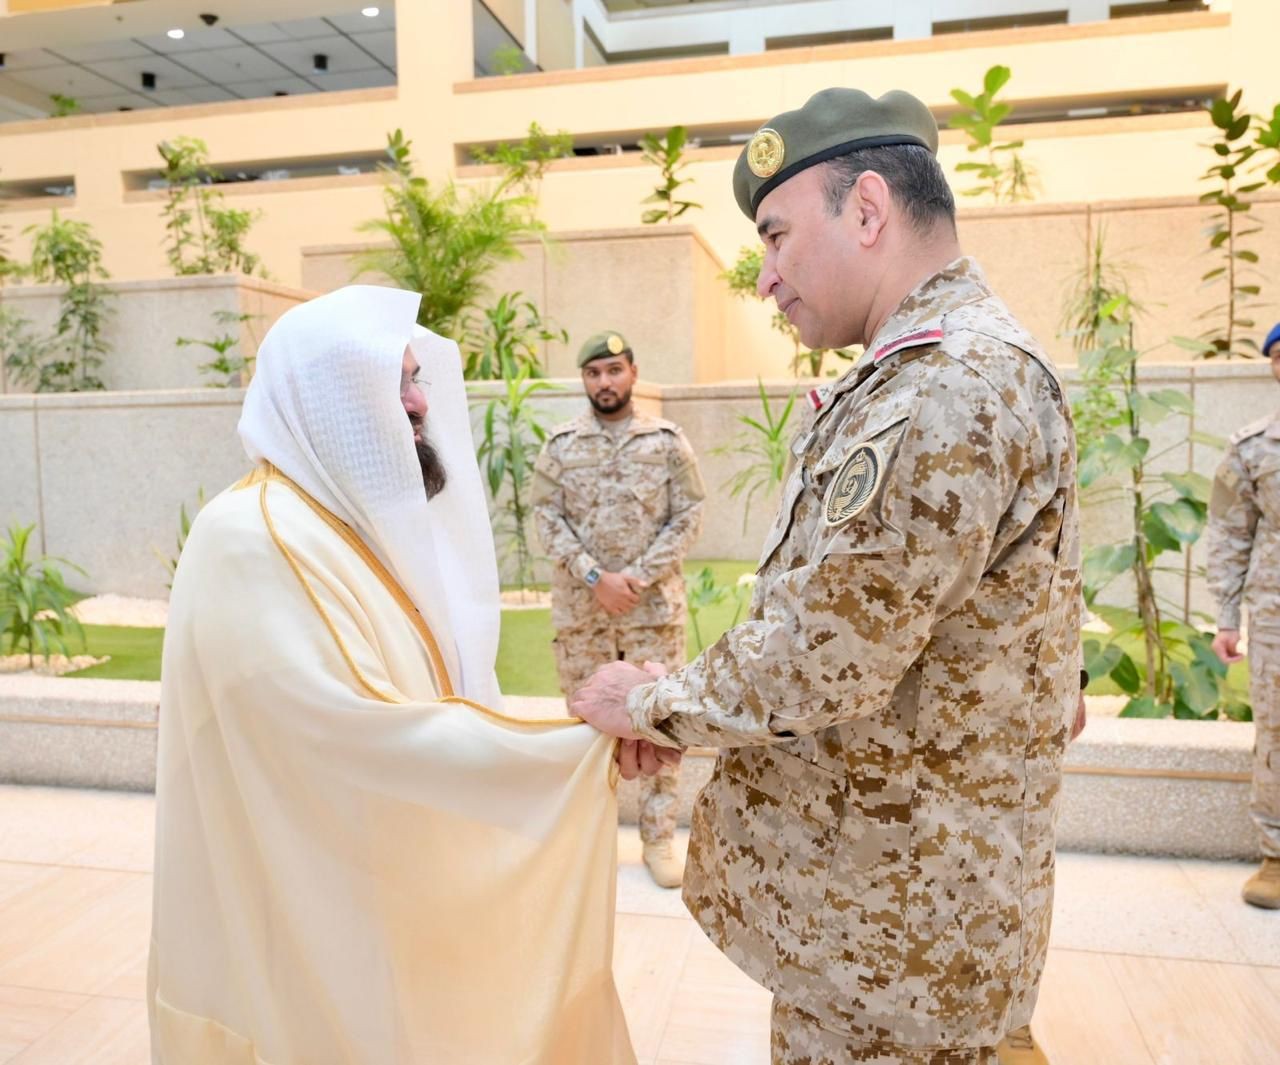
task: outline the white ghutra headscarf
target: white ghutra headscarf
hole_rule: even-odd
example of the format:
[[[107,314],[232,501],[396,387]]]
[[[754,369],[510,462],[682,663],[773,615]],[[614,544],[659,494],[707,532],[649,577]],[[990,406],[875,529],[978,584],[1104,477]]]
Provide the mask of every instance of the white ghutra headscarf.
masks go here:
[[[474,453],[458,345],[416,325],[419,294],[376,286],[347,286],[289,310],[271,327],[261,346],[239,424],[239,434],[251,461],[268,461],[354,530],[397,579],[435,634],[456,693],[495,708],[502,706],[494,670],[500,625],[498,575],[485,495]],[[429,406],[424,433],[438,452],[447,475],[447,486],[428,502],[410,424],[399,397],[403,351],[409,343],[429,386]]]

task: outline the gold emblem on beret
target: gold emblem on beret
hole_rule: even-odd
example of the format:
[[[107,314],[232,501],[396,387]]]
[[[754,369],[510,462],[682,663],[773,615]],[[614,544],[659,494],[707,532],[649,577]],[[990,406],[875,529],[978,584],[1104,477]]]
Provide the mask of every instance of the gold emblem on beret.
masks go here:
[[[823,505],[824,521],[828,527],[841,525],[862,513],[874,498],[883,478],[885,469],[883,454],[875,444],[864,443],[855,446],[841,465],[826,492]]]
[[[606,341],[606,346],[609,352],[613,355],[620,355],[625,349],[625,344],[621,337],[616,334],[611,334]]]
[[[764,127],[754,135],[748,145],[747,154],[748,167],[756,177],[766,179],[773,176],[781,168],[785,153],[784,141],[777,131],[769,127]]]

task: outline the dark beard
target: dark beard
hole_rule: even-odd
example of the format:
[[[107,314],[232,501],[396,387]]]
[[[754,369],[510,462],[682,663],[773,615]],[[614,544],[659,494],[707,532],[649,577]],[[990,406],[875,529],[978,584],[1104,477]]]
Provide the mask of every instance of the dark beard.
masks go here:
[[[427,440],[415,440],[415,446],[423,477],[424,486],[428,500],[440,493],[445,487],[447,480],[446,472],[437,452]]]
[[[589,395],[588,399],[593,409],[599,414],[613,414],[623,409],[631,402],[632,390],[628,388],[625,392],[617,394],[617,399],[602,405],[595,396]]]

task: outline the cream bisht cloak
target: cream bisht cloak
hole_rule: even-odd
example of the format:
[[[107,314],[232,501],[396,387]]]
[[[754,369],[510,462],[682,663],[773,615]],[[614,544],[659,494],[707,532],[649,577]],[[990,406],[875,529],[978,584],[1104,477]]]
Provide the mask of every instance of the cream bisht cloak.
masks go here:
[[[400,360],[418,297],[386,289],[351,288],[291,310],[267,335],[240,429],[258,471],[205,506],[192,529],[174,582],[164,651],[157,790],[158,818],[149,996],[154,1062],[158,1065],[616,1065],[635,1061],[611,975],[616,829],[612,742],[583,724],[514,721],[497,710],[493,668],[498,619],[492,543],[473,457],[456,346],[419,331],[413,346],[432,385],[428,426],[449,468],[450,486],[427,505],[398,389]]]

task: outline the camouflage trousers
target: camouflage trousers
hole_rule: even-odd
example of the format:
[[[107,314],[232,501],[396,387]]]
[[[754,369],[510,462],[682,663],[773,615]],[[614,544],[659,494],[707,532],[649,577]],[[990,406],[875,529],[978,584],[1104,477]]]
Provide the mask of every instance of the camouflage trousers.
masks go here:
[[[1250,670],[1250,694],[1256,733],[1250,814],[1259,831],[1262,854],[1267,857],[1280,858],[1280,631],[1250,631],[1248,651]]]
[[[818,1019],[774,998],[771,1019],[771,1065],[914,1065],[997,1065],[996,1048],[923,1049],[858,1041],[845,1034],[822,1028]]]
[[[584,626],[558,631],[554,646],[561,687],[566,696],[584,685],[596,669],[610,661],[624,660],[640,666],[646,661],[658,662],[673,670],[686,664],[686,639],[683,625],[627,628],[618,626],[605,615]],[[646,844],[672,838],[675,831],[678,800],[678,771],[676,767],[664,766],[655,777],[641,779],[642,796],[639,824],[641,838]]]

